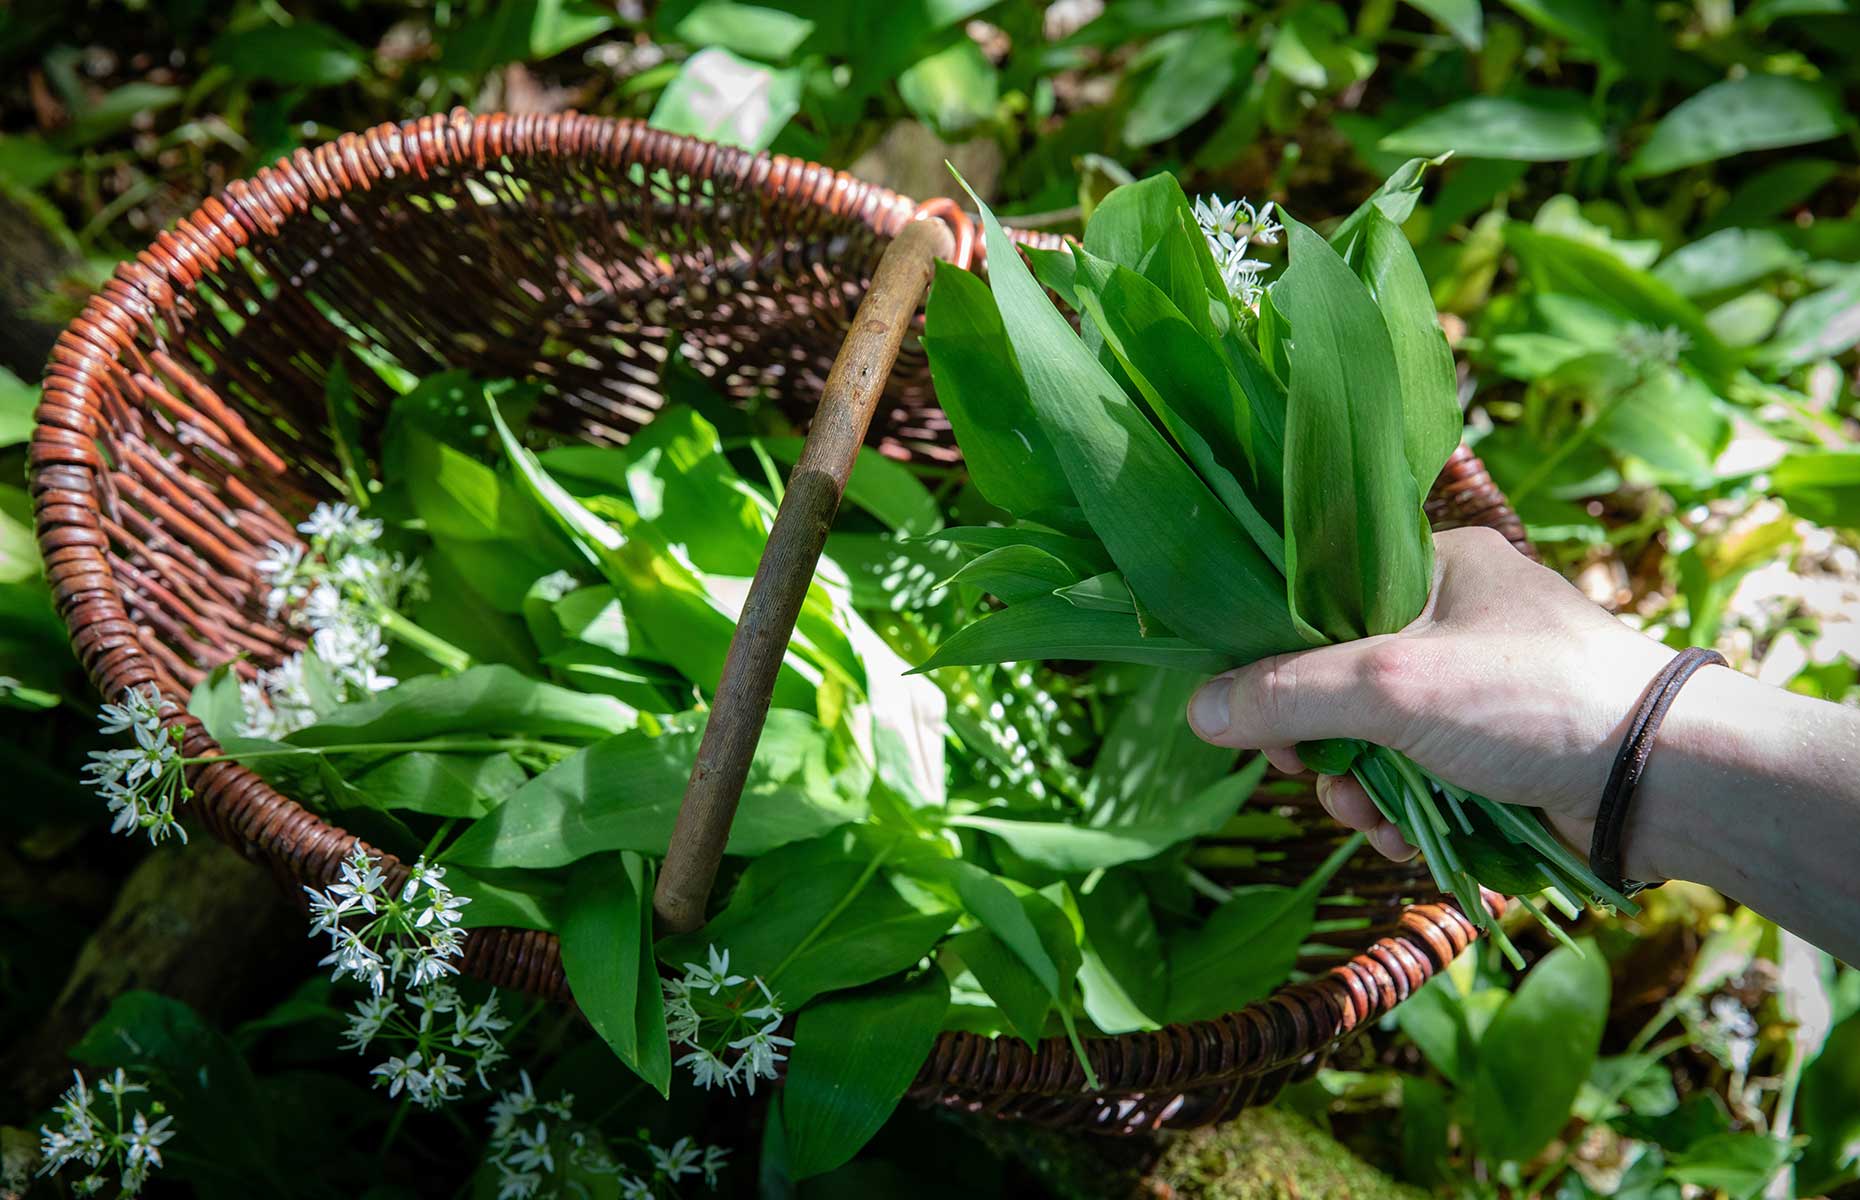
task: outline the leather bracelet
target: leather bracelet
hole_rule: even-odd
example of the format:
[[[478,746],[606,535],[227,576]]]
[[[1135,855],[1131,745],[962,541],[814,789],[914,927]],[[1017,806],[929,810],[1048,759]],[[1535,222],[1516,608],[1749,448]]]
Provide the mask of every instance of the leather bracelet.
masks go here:
[[[1683,685],[1704,665],[1728,665],[1724,657],[1715,650],[1692,647],[1681,651],[1653,679],[1640,701],[1614,760],[1602,794],[1593,829],[1589,861],[1594,874],[1629,898],[1650,885],[1624,878],[1621,873],[1621,845],[1630,803],[1650,757],[1659,727]]]

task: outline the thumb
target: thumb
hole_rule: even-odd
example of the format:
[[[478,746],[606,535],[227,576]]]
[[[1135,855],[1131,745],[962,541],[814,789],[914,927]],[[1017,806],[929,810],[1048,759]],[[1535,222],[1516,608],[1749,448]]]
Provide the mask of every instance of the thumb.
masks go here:
[[[1210,743],[1235,748],[1277,748],[1325,738],[1360,738],[1387,745],[1393,741],[1402,717],[1395,695],[1400,679],[1411,672],[1412,658],[1396,636],[1385,635],[1268,658],[1214,677],[1193,696],[1187,716],[1194,733]]]

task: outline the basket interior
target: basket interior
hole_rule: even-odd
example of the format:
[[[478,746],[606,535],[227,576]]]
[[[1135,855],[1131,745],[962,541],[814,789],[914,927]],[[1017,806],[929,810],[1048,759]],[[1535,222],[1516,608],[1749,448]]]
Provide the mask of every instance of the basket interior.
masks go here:
[[[229,659],[249,674],[298,648],[297,636],[267,616],[255,567],[271,539],[295,540],[294,522],[341,477],[324,398],[332,363],[344,359],[371,448],[393,394],[381,366],[418,375],[449,367],[538,381],[545,395],[537,420],[563,437],[621,443],[660,407],[660,372],[675,355],[732,398],[771,392],[801,418],[811,409],[886,239],[911,215],[911,201],[818,167],[774,162],[609,122],[557,126],[589,142],[565,146],[516,129],[489,155],[483,122],[350,138],[229,189],[120,272],[55,351],[35,456],[42,542],[81,659],[106,691],[151,677],[174,699]],[[1363,852],[1337,881],[1352,896],[1320,908],[1320,920],[1341,923],[1300,964],[1316,972],[1397,931],[1426,874]],[[208,820],[284,873],[308,880],[336,861],[347,836],[274,795],[259,816]],[[891,454],[955,460],[948,428],[931,396],[921,351],[908,341],[874,425],[874,441]],[[1296,883],[1341,839],[1302,785],[1278,782],[1273,796],[1306,830],[1228,881]],[[1257,1080],[1186,1108],[1153,1089],[1143,1103],[1081,1107],[1075,1095],[1047,1118],[1108,1126],[1199,1121],[1258,1096]],[[529,935],[500,949],[476,938],[473,970],[546,992],[563,988],[552,940]],[[1273,1010],[1287,1027],[1256,1038],[1262,1059],[1275,1042],[1317,1050],[1298,1001]],[[1438,488],[1433,511],[1442,524],[1480,519]],[[1437,967],[1376,966],[1404,996],[1398,977]],[[1424,957],[1449,960],[1457,948],[1430,942]],[[943,1102],[969,1104],[978,1093],[951,1088]],[[1043,1090],[1071,1074],[1056,1058]]]

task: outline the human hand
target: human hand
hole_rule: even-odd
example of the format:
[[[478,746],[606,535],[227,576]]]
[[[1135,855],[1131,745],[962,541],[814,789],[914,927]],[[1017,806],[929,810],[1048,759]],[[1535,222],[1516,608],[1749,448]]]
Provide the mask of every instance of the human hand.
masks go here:
[[[1628,719],[1644,689],[1675,651],[1621,624],[1555,573],[1528,560],[1491,529],[1465,529],[1436,534],[1437,576],[1428,607],[1401,632],[1270,658],[1216,677],[1195,694],[1189,708],[1189,725],[1205,740],[1228,747],[1262,749],[1279,770],[1303,772],[1294,745],[1336,736],[1363,739],[1401,752],[1438,777],[1494,800],[1543,808],[1557,834],[1586,855],[1599,798]],[[1375,848],[1398,860],[1415,853],[1353,778],[1321,775],[1316,790],[1327,811],[1346,826],[1366,832]],[[1642,864],[1643,879],[1658,873]]]

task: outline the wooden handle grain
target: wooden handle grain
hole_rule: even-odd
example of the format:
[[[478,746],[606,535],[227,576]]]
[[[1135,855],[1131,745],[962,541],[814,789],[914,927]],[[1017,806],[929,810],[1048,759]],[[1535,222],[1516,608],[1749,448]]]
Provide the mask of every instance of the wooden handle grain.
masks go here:
[[[736,628],[657,883],[654,902],[659,932],[686,932],[700,927],[787,646],[852,470],[903,339],[929,287],[936,258],[951,256],[955,242],[942,220],[924,219],[907,224],[884,252],[830,373],[801,454],[792,472]]]

